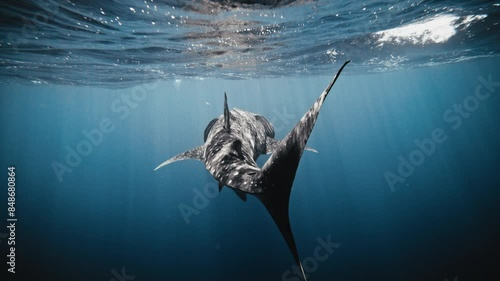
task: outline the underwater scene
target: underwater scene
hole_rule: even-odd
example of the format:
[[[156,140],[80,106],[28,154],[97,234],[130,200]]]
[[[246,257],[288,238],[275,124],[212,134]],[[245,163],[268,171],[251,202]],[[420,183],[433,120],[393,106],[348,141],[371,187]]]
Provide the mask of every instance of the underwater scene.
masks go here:
[[[285,0],[138,0],[86,1],[82,0],[10,1],[0,2],[0,170],[0,280],[43,281],[195,281],[303,281],[337,280],[342,281],[490,281],[500,279],[500,1],[373,0],[369,1]]]

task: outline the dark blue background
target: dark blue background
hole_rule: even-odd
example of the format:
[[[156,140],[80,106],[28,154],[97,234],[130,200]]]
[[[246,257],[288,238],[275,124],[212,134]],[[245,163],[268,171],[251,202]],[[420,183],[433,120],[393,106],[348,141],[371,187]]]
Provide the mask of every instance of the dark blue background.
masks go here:
[[[193,206],[194,190],[216,185],[201,163],[194,161],[178,162],[153,173],[153,168],[171,156],[201,144],[203,129],[212,118],[222,114],[223,92],[227,91],[229,105],[262,114],[277,126],[277,137],[282,138],[312,104],[330,80],[330,76],[239,81],[217,80],[180,80],[120,90],[48,85],[2,85],[0,120],[2,131],[0,142],[2,186],[7,186],[6,167],[15,164],[17,174],[16,213],[19,220],[16,230],[17,280],[111,280],[113,268],[119,273],[123,267],[138,280],[281,280],[281,275],[293,265],[293,259],[282,237],[264,208],[254,197],[243,203],[227,187],[186,224],[178,208],[181,203]],[[320,237],[342,245],[310,275],[310,280],[454,280],[493,280],[499,276],[499,148],[500,87],[454,131],[443,118],[444,112],[474,93],[480,76],[500,81],[497,58],[381,74],[341,76],[327,100],[308,144],[320,153],[305,152],[298,170],[291,196],[290,213],[293,230],[302,259],[312,255]],[[397,172],[399,154],[406,158],[416,147],[413,140],[429,138],[434,128],[442,128],[448,136],[413,174],[391,191],[384,177],[386,171]],[[103,118],[109,118],[115,127],[72,172],[64,174],[60,183],[51,165],[55,161],[65,164],[66,146],[74,147],[85,138],[81,130],[95,130]],[[124,120],[110,107],[114,101],[144,88],[146,95]],[[0,194],[1,233],[5,233],[7,201],[6,188]],[[0,261],[6,259],[6,241],[2,239]],[[293,118],[281,120],[276,112],[291,114]],[[7,266],[2,262],[2,276]]]

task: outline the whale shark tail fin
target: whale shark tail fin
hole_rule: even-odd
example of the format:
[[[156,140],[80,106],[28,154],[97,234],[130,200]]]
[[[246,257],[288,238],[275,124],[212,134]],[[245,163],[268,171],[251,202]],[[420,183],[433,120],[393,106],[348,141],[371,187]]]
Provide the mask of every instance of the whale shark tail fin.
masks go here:
[[[303,275],[303,279],[307,280],[302,266],[299,257],[295,242],[291,230],[289,218],[289,200],[292,186],[302,153],[306,148],[307,141],[312,131],[323,103],[335,82],[342,71],[349,61],[347,61],[341,67],[328,86],[309,110],[283,140],[278,143],[271,155],[257,175],[258,180],[266,192],[255,194],[264,205],[270,214],[285,240],[293,256]]]
[[[192,159],[203,161],[203,157],[204,151],[203,146],[199,146],[197,147],[179,154],[173,157],[162,163],[153,170],[154,171],[155,171],[165,166],[174,162],[183,160]]]

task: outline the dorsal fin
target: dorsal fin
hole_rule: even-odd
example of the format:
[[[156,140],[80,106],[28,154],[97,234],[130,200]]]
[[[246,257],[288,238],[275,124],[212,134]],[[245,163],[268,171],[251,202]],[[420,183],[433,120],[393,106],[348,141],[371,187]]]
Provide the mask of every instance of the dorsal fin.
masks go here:
[[[226,130],[226,131],[230,132],[230,119],[231,115],[229,109],[228,110],[227,100],[227,96],[225,92],[224,94],[224,127]]]

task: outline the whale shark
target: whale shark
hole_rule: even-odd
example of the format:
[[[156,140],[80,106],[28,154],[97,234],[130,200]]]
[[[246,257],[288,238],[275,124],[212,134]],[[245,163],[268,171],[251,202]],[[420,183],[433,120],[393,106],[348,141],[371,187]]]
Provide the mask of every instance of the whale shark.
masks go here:
[[[156,167],[154,171],[174,162],[189,159],[199,160],[205,164],[205,169],[219,182],[219,193],[224,186],[231,188],[245,202],[247,194],[252,195],[261,201],[271,216],[286,242],[296,264],[299,268],[303,279],[308,281],[300,260],[295,241],[291,229],[289,215],[289,200],[293,183],[299,163],[304,150],[316,151],[306,146],[306,144],[315,124],[321,108],[332,87],[344,68],[351,61],[346,61],[341,67],[316,101],[289,133],[280,141],[275,139],[274,127],[264,116],[235,108],[229,111],[226,92],[224,95],[224,114],[211,120],[204,131],[204,144],[177,155],[167,160]],[[257,158],[264,154],[272,154],[261,168],[256,163]]]

